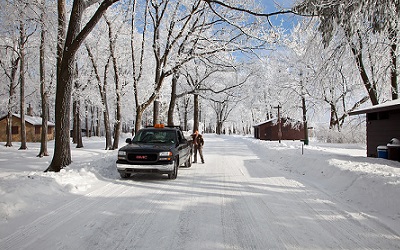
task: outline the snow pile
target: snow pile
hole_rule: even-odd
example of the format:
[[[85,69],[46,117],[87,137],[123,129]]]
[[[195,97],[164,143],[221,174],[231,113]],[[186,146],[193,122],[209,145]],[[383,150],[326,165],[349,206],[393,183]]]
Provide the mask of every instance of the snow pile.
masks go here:
[[[36,143],[28,143],[28,150],[18,150],[19,145],[15,144],[12,148],[0,147],[0,167],[1,171],[0,176],[0,193],[1,197],[0,204],[0,224],[4,223],[13,218],[40,209],[68,198],[72,193],[77,195],[87,193],[98,186],[102,184],[102,180],[115,179],[119,176],[115,169],[114,163],[115,163],[117,151],[108,151],[104,150],[104,138],[86,138],[84,144],[84,148],[79,149],[71,148],[73,163],[69,166],[58,173],[50,172],[45,173],[44,171],[49,165],[51,160],[51,156],[41,158],[35,157],[39,151],[40,144]],[[50,142],[48,146],[51,155],[54,142]]]
[[[366,213],[378,216],[384,216],[389,223],[400,219],[400,201],[399,197],[400,187],[400,162],[383,159],[365,157],[366,153],[366,149],[361,145],[349,144],[331,144],[311,142],[309,146],[303,146],[301,142],[297,141],[283,141],[282,143],[270,141],[261,141],[250,138],[246,138],[251,144],[255,144],[263,150],[274,151],[280,152],[268,154],[271,160],[280,162],[281,170],[289,172],[297,176],[302,182],[306,182],[311,185],[315,186],[341,200],[347,201],[349,205],[353,205]],[[397,225],[397,230],[400,230],[400,225]]]

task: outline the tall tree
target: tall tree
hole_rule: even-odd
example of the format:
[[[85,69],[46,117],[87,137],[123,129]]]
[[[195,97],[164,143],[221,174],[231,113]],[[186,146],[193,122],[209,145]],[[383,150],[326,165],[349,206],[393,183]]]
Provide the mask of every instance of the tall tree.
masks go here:
[[[8,39],[12,40],[12,44],[5,45],[5,54],[0,60],[0,64],[9,82],[8,90],[7,113],[7,128],[6,130],[7,138],[5,146],[8,147],[12,147],[12,122],[13,112],[15,104],[15,95],[17,84],[17,75],[20,58],[17,47],[18,42],[17,39]]]
[[[75,57],[77,51],[85,39],[99,21],[105,12],[113,3],[118,2],[118,0],[103,0],[94,14],[80,31],[81,26],[82,16],[85,10],[91,5],[98,1],[92,1],[74,0],[72,4],[72,9],[66,37],[64,43],[65,25],[66,21],[65,17],[66,13],[65,8],[65,0],[58,0],[59,25],[58,30],[59,31],[57,47],[58,62],[57,67],[57,84],[55,110],[57,110],[55,120],[55,147],[52,162],[46,171],[53,171],[57,172],[72,162],[71,156],[69,136],[70,124],[70,112],[73,72]]]
[[[26,50],[25,52],[26,36],[26,32],[25,25],[23,17],[23,10],[20,10],[21,12],[19,24],[19,30],[20,36],[19,43],[20,65],[20,75],[19,79],[20,87],[20,116],[21,126],[20,124],[21,129],[20,133],[21,139],[21,144],[19,149],[23,150],[27,149],[26,138],[26,134],[25,113],[26,111],[25,108],[25,56]]]
[[[48,97],[48,93],[46,85],[46,79],[45,74],[46,76],[45,61],[45,52],[46,54],[45,47],[46,36],[45,13],[45,0],[42,0],[40,4],[40,17],[39,21],[40,25],[40,35],[39,58],[39,62],[40,84],[41,106],[42,107],[41,114],[42,119],[41,134],[41,145],[38,157],[48,156],[47,142],[48,140],[48,118],[49,112]]]
[[[107,87],[108,83],[107,76],[108,69],[110,65],[110,58],[109,56],[107,62],[105,65],[104,73],[103,82],[102,82],[97,63],[96,62],[93,54],[90,48],[88,43],[86,43],[85,46],[88,53],[89,58],[92,64],[93,69],[97,84],[100,95],[101,103],[101,107],[103,111],[103,118],[105,133],[106,140],[106,144],[105,148],[106,150],[111,149],[112,145],[111,132],[110,124],[109,111],[107,96]]]
[[[116,43],[119,32],[118,30],[113,34],[112,24],[109,20],[105,14],[104,17],[108,28],[109,48],[110,56],[113,66],[115,92],[116,98],[116,115],[114,125],[114,138],[112,147],[109,149],[118,149],[119,144],[119,140],[121,133],[121,122],[122,118],[121,111],[121,85],[120,81],[119,68],[117,60],[116,49]]]

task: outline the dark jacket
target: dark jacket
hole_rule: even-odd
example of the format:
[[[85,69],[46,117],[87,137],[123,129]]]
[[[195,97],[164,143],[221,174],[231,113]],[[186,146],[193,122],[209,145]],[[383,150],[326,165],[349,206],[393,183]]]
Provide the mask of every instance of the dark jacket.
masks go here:
[[[196,146],[201,146],[201,148],[204,144],[204,140],[201,134],[193,134],[191,135],[193,139],[193,144],[194,146],[198,145]]]

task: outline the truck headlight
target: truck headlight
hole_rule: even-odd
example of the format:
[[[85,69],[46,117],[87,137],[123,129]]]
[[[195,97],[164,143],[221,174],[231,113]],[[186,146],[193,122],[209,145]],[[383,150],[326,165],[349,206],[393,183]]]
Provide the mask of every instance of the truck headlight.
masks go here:
[[[126,159],[126,151],[120,151],[122,150],[118,151],[118,159]]]
[[[172,155],[172,152],[170,151],[166,152],[160,152],[159,155],[159,160],[166,160],[170,161],[172,158],[171,159]]]
[[[159,153],[160,157],[172,156],[172,152],[168,151],[169,152],[161,152]]]

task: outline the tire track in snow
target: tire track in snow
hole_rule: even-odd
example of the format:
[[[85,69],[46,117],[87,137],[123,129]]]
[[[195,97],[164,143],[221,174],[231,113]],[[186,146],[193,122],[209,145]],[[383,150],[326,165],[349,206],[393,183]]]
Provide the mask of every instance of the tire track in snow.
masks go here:
[[[231,192],[229,188],[226,188],[224,194],[227,198],[228,202],[224,202],[225,209],[222,212],[224,234],[226,238],[225,242],[231,243],[230,247],[234,249],[275,249],[279,248],[286,249],[294,246],[295,248],[300,246],[294,236],[283,227],[276,220],[278,217],[261,198],[250,194],[247,178],[240,178],[243,180],[231,179],[224,181],[230,183],[235,182],[236,190]],[[236,202],[230,202],[232,196],[236,197]]]
[[[154,216],[150,216],[153,212],[159,205],[159,203],[165,195],[170,190],[166,187],[169,187],[173,181],[165,181],[160,183],[151,183],[151,189],[157,190],[146,197],[147,202],[141,202],[138,207],[134,207],[135,213],[131,213],[129,217],[124,217],[124,220],[130,222],[125,224],[125,227],[121,233],[121,227],[117,233],[121,235],[120,239],[107,249],[140,249],[144,247],[139,245],[141,239],[148,234],[150,228],[153,226]]]

